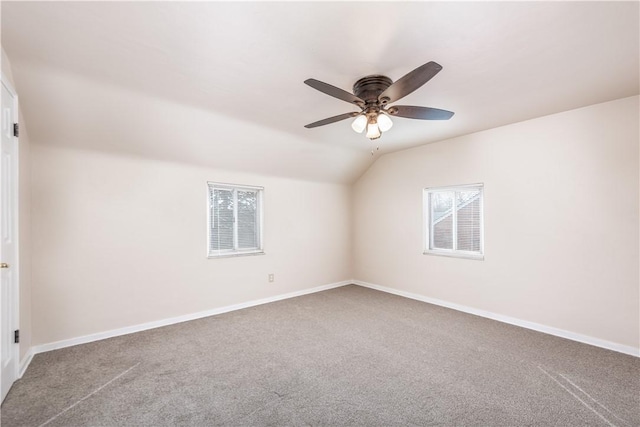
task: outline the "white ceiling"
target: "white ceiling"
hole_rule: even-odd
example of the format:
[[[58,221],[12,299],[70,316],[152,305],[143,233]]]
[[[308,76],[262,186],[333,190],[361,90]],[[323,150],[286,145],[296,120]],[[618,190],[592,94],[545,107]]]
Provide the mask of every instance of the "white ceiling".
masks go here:
[[[2,2],[2,44],[11,61],[31,139],[38,143],[56,143],[243,170],[341,182],[352,182],[371,162],[369,140],[351,130],[349,120],[313,129],[303,128],[307,123],[356,109],[352,105],[320,93],[302,83],[310,76],[349,91],[356,79],[369,74],[384,74],[395,80],[432,59],[444,67],[432,81],[395,104],[429,106],[453,111],[457,114],[448,122],[394,119],[394,127],[383,135],[381,153],[385,153],[592,104],[639,94],[639,2],[460,2],[354,3],[56,2]]]

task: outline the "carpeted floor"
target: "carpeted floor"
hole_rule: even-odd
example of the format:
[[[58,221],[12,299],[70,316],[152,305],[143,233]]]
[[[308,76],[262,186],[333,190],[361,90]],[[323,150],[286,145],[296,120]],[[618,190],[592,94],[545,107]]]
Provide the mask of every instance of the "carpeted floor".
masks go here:
[[[290,425],[334,425],[381,426],[406,425],[489,426],[640,426],[640,359],[357,286],[349,286],[158,329],[36,355],[23,378],[15,384],[2,406],[2,426],[47,426]]]

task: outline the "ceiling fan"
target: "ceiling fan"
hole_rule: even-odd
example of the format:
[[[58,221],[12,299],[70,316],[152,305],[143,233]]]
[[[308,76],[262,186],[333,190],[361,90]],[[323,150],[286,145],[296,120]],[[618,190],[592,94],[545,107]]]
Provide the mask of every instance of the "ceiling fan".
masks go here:
[[[366,128],[366,135],[371,141],[376,139],[393,126],[390,116],[425,120],[447,120],[454,116],[453,112],[434,108],[426,107],[398,105],[392,106],[387,105],[406,96],[422,86],[442,70],[442,66],[435,62],[431,61],[415,69],[395,82],[383,75],[370,75],[357,80],[353,87],[353,94],[341,89],[315,79],[306,79],[304,83],[317,90],[334,97],[353,104],[360,108],[360,112],[345,113],[308,124],[305,128],[313,128],[356,117],[351,126],[355,132],[362,133]]]

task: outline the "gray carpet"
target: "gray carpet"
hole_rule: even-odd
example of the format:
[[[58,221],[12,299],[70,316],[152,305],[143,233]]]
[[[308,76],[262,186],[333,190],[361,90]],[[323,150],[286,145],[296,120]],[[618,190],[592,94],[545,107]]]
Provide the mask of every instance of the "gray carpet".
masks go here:
[[[2,406],[2,426],[47,426],[286,425],[354,425],[381,426],[404,425],[494,426],[640,426],[640,359],[357,286],[349,286],[203,319],[36,355],[23,378],[15,384]]]

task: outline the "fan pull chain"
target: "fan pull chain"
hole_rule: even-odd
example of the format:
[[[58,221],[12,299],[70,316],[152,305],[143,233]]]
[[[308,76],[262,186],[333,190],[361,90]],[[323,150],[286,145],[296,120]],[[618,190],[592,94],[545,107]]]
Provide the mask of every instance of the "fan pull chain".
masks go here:
[[[373,144],[373,140],[371,140],[371,155],[374,156],[375,152],[376,152],[380,150],[380,144],[376,145],[375,151],[373,148],[374,146]],[[378,141],[379,143],[379,140]]]

